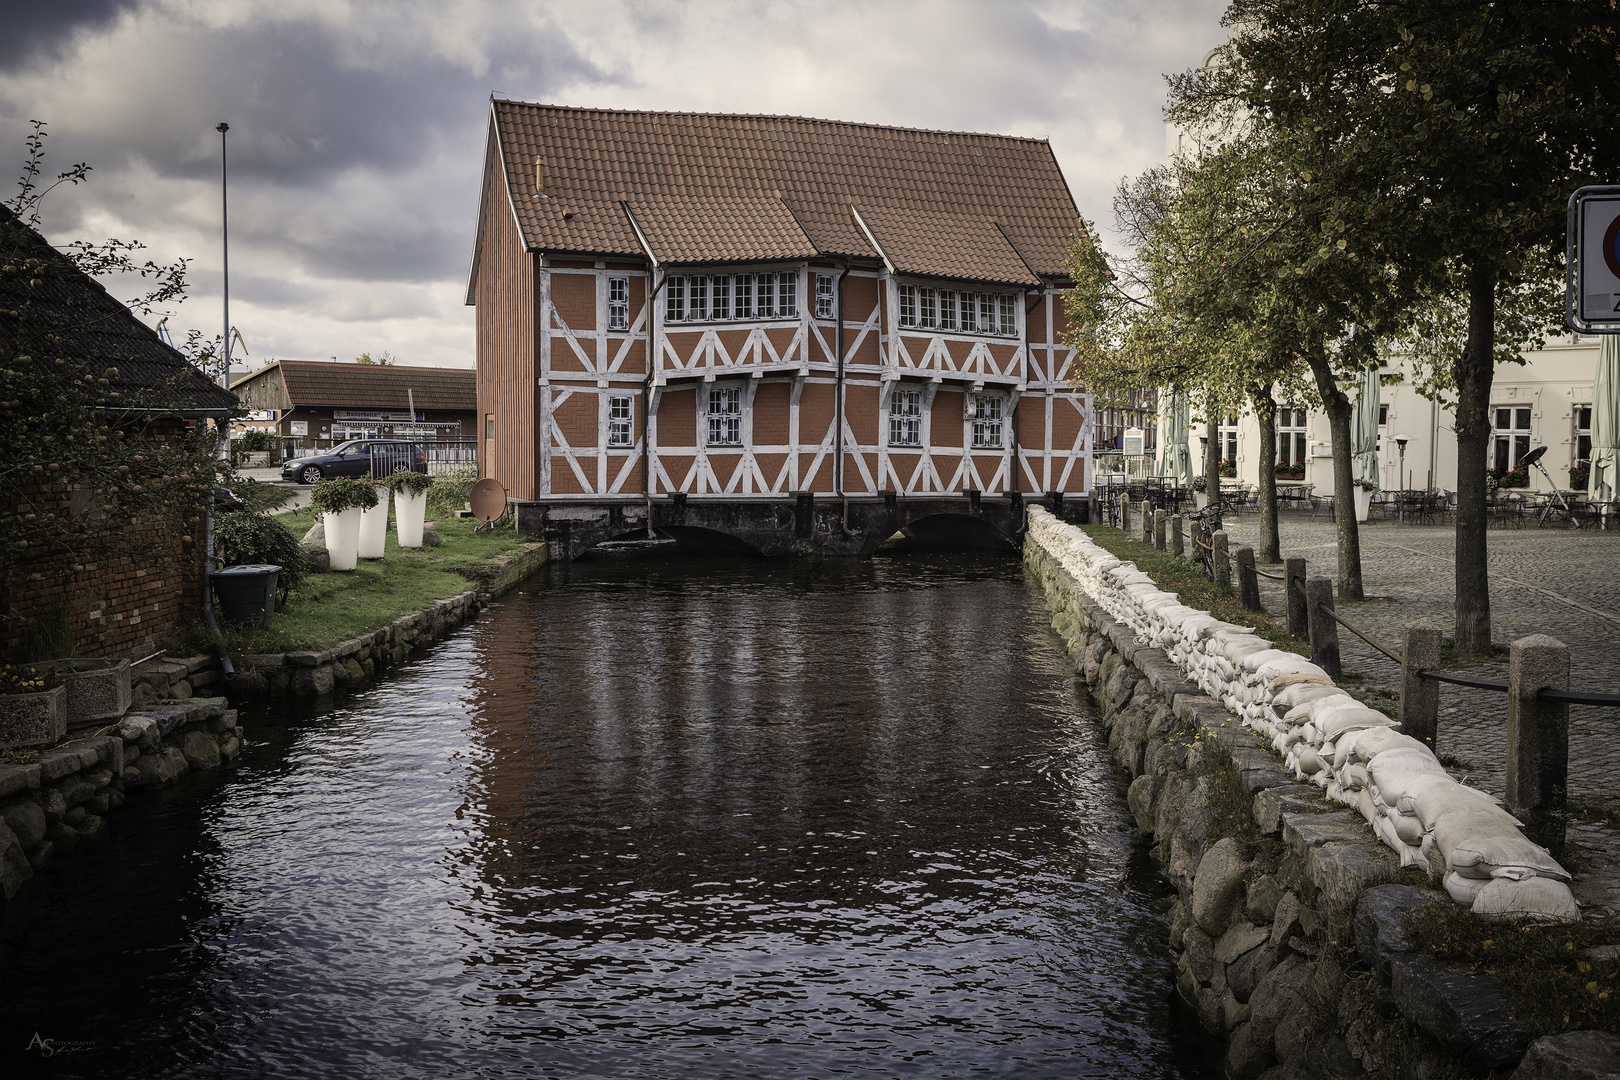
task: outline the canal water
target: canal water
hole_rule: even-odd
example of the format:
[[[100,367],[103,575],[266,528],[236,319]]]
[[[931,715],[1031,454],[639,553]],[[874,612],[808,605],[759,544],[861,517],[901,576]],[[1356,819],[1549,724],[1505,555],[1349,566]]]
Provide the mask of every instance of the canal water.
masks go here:
[[[1010,556],[932,555],[855,560],[580,563],[555,569],[373,688],[313,708],[246,711],[249,746],[235,770],[138,797],[109,819],[109,840],[56,863],[4,912],[2,1071],[6,1076],[385,1077],[1209,1077],[1215,1061],[1192,1020],[1174,1009],[1161,889],[1130,836],[1129,817],[1092,715],[1077,691],[1034,586]]]

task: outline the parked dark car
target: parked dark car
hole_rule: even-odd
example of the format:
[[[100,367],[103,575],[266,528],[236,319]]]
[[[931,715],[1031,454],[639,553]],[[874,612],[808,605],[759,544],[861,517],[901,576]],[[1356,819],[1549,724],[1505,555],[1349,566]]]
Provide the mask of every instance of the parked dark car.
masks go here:
[[[320,454],[290,459],[282,465],[282,479],[311,485],[322,479],[338,477],[364,477],[383,476],[404,471],[427,472],[425,449],[420,444],[394,440],[350,440]]]

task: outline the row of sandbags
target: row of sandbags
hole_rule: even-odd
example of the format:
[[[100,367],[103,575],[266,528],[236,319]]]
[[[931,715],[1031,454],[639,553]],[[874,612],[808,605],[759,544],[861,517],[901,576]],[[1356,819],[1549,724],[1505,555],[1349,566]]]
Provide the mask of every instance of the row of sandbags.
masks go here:
[[[1332,799],[1358,810],[1383,842],[1399,855],[1402,865],[1444,871],[1444,885],[1453,899],[1488,917],[1525,917],[1570,921],[1579,917],[1566,872],[1544,849],[1523,837],[1519,823],[1490,795],[1453,781],[1427,745],[1398,731],[1399,722],[1345,694],[1320,667],[1237,626],[1180,603],[1176,594],[1164,592],[1148,575],[1095,545],[1082,531],[1037,508],[1030,509],[1029,533],[1105,611],[1144,641],[1164,651],[1206,693],[1271,742],[1298,778],[1317,784]]]

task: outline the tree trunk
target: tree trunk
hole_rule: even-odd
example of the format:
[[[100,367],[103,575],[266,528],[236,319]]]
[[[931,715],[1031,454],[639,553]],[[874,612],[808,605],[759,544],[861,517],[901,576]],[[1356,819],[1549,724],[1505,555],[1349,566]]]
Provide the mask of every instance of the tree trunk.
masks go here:
[[[1490,656],[1492,649],[1487,549],[1485,476],[1491,435],[1490,398],[1494,365],[1494,293],[1497,274],[1494,266],[1475,266],[1469,279],[1469,330],[1467,344],[1455,367],[1458,398],[1455,426],[1457,445],[1457,505],[1455,543],[1455,645],[1459,651],[1472,656]]]
[[[1351,404],[1346,394],[1339,389],[1326,350],[1319,345],[1310,349],[1307,358],[1329,419],[1334,479],[1335,520],[1337,525],[1338,569],[1337,590],[1340,599],[1364,600],[1359,543],[1359,529],[1356,521],[1351,446]]]
[[[1251,402],[1257,415],[1261,448],[1258,476],[1261,542],[1260,561],[1267,564],[1281,563],[1275,468],[1275,432],[1276,404],[1270,384],[1251,392]]]
[[[1217,513],[1221,513],[1220,490],[1218,425],[1218,419],[1211,419],[1207,425],[1204,468],[1209,503],[1217,508]]]

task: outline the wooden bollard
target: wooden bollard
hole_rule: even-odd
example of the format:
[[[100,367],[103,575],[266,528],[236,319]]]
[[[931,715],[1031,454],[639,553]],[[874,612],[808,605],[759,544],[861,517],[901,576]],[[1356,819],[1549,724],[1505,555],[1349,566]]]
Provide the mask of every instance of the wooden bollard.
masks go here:
[[[1319,576],[1306,579],[1306,594],[1308,609],[1308,627],[1311,650],[1311,661],[1336,679],[1342,672],[1337,628],[1337,624],[1329,614],[1334,608],[1332,579]]]
[[[1402,732],[1434,748],[1436,743],[1439,699],[1439,682],[1421,677],[1421,672],[1437,670],[1441,667],[1442,630],[1429,621],[1415,621],[1406,625],[1403,631],[1401,708],[1400,717]]]
[[[1289,635],[1296,638],[1306,638],[1309,632],[1307,606],[1305,591],[1306,573],[1306,562],[1304,558],[1295,557],[1285,560],[1284,582],[1285,594],[1286,628]]]
[[[1178,557],[1184,557],[1186,553],[1184,522],[1182,515],[1177,514],[1170,517],[1171,552]]]
[[[1231,570],[1228,552],[1228,538],[1225,530],[1218,530],[1211,536],[1211,551],[1214,583],[1221,587],[1229,587],[1231,582]]]
[[[1156,509],[1153,514],[1153,544],[1156,550],[1162,551],[1166,550],[1166,536],[1167,514],[1163,509]]]
[[[1567,646],[1548,635],[1531,635],[1511,643],[1509,666],[1507,767],[1506,790],[1508,810],[1524,823],[1526,836],[1550,850],[1559,851],[1564,845],[1567,816],[1568,742],[1568,704],[1538,700],[1537,694],[1544,689],[1565,690],[1569,688],[1569,652]]]
[[[1235,553],[1240,604],[1247,609],[1258,611],[1262,610],[1259,593],[1258,578],[1253,547],[1247,545],[1239,547]]]
[[[1153,532],[1154,512],[1145,497],[1141,504],[1141,542],[1145,545],[1151,545],[1153,541]]]
[[[1128,491],[1120,495],[1119,506],[1120,516],[1119,525],[1122,530],[1128,533],[1131,527],[1131,516],[1129,495]]]

